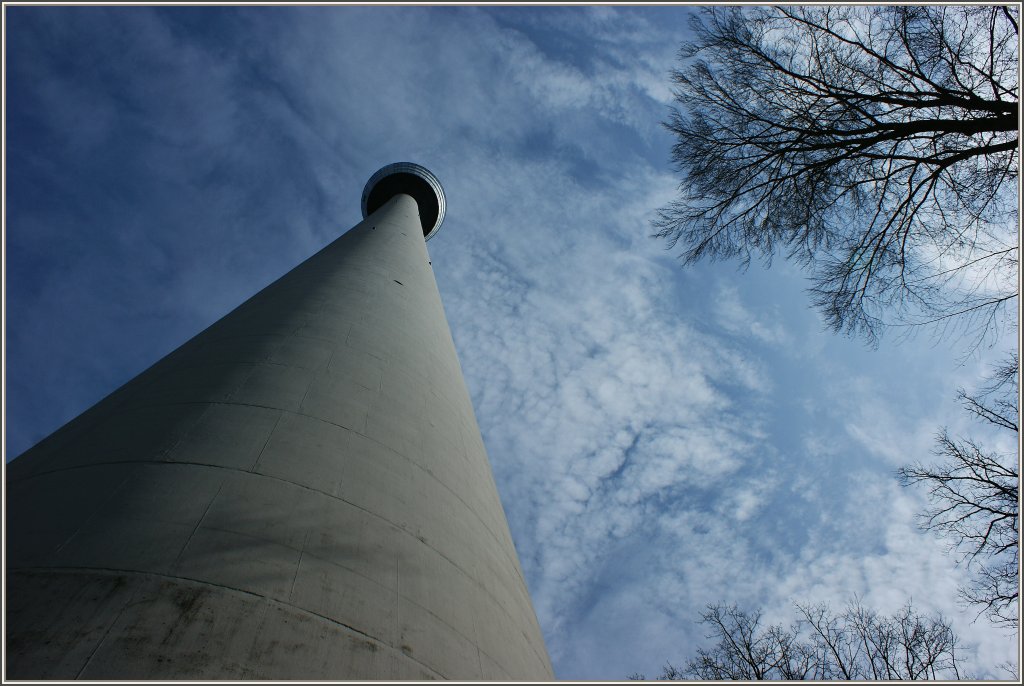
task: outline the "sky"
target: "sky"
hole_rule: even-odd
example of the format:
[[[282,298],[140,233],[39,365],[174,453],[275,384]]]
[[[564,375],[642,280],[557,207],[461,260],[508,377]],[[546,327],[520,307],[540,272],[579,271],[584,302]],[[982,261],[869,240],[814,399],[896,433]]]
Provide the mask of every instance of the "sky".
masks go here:
[[[920,611],[950,618],[976,677],[1007,678],[996,665],[1016,660],[1018,638],[957,605],[955,588],[967,578],[940,540],[916,528],[925,494],[899,487],[894,470],[929,455],[941,426],[1011,452],[1018,448],[972,424],[956,403],[957,387],[977,388],[987,369],[1015,344],[1008,330],[975,349],[956,337],[885,335],[876,349],[826,330],[808,301],[806,275],[783,259],[743,271],[730,262],[680,267],[674,252],[650,236],[653,214],[677,192],[665,121],[672,99],[669,79],[692,7],[5,7],[6,122],[4,451],[9,461],[360,221],[359,196],[367,177],[386,163],[412,160],[432,170],[444,185],[448,206],[444,225],[427,247],[520,560],[558,679],[620,680],[637,671],[656,677],[667,660],[680,665],[707,641],[697,619],[708,602],[734,603],[788,624],[796,602],[829,602],[836,609],[855,596],[882,612],[893,612],[910,599]]]

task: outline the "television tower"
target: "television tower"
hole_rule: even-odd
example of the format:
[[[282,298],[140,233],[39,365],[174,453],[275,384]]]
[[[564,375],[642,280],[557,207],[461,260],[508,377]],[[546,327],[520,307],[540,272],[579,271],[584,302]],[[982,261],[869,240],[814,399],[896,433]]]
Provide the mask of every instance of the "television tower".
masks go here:
[[[436,176],[419,165],[397,162],[374,173],[363,190],[361,223],[6,466],[6,679],[64,679],[551,680],[552,671],[467,392],[424,242],[442,225],[446,200]]]

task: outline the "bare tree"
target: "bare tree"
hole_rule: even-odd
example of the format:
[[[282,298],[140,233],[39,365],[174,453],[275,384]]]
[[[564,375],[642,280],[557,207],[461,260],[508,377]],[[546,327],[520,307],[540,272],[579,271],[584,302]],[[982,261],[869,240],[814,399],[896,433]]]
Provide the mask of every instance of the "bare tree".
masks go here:
[[[761,611],[745,612],[735,606],[709,605],[700,622],[710,627],[708,638],[718,641],[711,649],[700,648],[682,669],[668,662],[659,678],[669,680],[691,679],[710,680],[820,680],[961,679],[962,657],[957,654],[958,639],[947,621],[940,616],[924,616],[914,611],[910,603],[891,616],[883,616],[864,607],[855,599],[839,614],[833,614],[826,605],[797,606],[801,618],[787,629],[780,624],[763,627]],[[645,675],[635,674],[629,678],[643,680]]]
[[[701,623],[711,627],[709,638],[716,638],[720,642],[710,650],[698,649],[696,658],[689,660],[685,669],[679,669],[670,664],[665,667],[665,677],[682,678],[688,676],[703,679],[726,680],[747,680],[825,678],[819,669],[820,663],[811,646],[798,640],[799,626],[786,629],[779,625],[773,625],[761,630],[761,611],[747,613],[734,606],[711,605],[701,616]]]
[[[672,73],[677,105],[666,124],[676,138],[672,157],[683,177],[678,199],[660,211],[655,234],[683,247],[684,264],[704,258],[739,258],[745,266],[758,254],[768,262],[780,251],[804,264],[811,272],[813,301],[834,330],[862,334],[873,341],[886,323],[955,325],[983,333],[1012,313],[1006,304],[1016,298],[1018,131],[1018,8],[986,6],[897,6],[708,8],[694,24],[695,39],[681,48],[682,67]]]
[[[1018,541],[1018,500],[1019,478],[1016,451],[1005,454],[986,449],[975,440],[951,437],[944,428],[937,437],[936,454],[944,459],[940,464],[927,466],[919,463],[901,468],[898,472],[902,485],[920,485],[927,488],[931,507],[920,516],[922,527],[935,532],[948,540],[951,551],[955,551],[973,572],[969,583],[960,589],[961,600],[976,607],[996,624],[1011,627],[1018,627]],[[978,394],[971,395],[960,389],[959,397],[966,410],[985,423],[1012,434],[1016,448],[1019,420],[1017,404],[1018,357],[1013,355],[995,370],[987,386]]]
[[[925,680],[962,678],[956,650],[958,641],[949,624],[941,617],[925,617],[915,612],[909,603],[892,616],[881,616],[855,601],[838,617],[832,616],[825,605],[799,607],[803,620],[811,630],[814,648],[824,657],[823,662],[828,665],[826,678],[849,680],[858,679],[888,680],[901,679]]]

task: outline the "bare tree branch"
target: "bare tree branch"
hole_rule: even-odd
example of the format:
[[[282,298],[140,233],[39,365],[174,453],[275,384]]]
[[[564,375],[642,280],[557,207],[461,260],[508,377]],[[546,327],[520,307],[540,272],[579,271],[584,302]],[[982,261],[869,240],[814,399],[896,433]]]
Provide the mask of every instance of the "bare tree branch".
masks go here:
[[[836,615],[824,604],[796,606],[801,619],[786,629],[780,623],[762,628],[760,611],[745,612],[735,606],[709,605],[699,621],[710,628],[707,638],[717,641],[711,648],[697,648],[697,655],[680,668],[667,662],[661,679],[742,680],[827,680],[902,679],[925,680],[966,678],[961,672],[963,659],[957,655],[958,640],[948,622],[941,616],[928,617],[917,613],[909,603],[892,616],[881,615],[864,607],[857,598]],[[634,674],[631,679],[644,679],[643,674]]]
[[[983,333],[1010,314],[1007,304],[1016,297],[1018,131],[1016,7],[902,6],[844,7],[709,8],[694,25],[695,39],[681,48],[682,67],[673,72],[676,104],[665,125],[677,138],[671,155],[683,177],[679,198],[660,211],[655,232],[671,247],[681,242],[683,260],[738,258],[745,267],[755,255],[768,261],[780,251],[810,269],[812,301],[834,329],[875,339],[887,323],[949,325],[950,321]]]
[[[902,485],[919,485],[926,488],[931,505],[920,517],[920,525],[946,539],[950,548],[972,571],[972,579],[968,585],[960,589],[960,597],[966,604],[975,606],[995,624],[1013,627],[1018,626],[1018,518],[1019,475],[1016,454],[1001,454],[984,448],[972,439],[951,437],[945,429],[937,435],[936,454],[944,460],[934,465],[912,464],[897,470]],[[966,410],[990,425],[1017,435],[1019,430],[1017,399],[1018,358],[1014,353],[993,371],[989,384],[979,393],[971,396],[961,388],[959,397]]]

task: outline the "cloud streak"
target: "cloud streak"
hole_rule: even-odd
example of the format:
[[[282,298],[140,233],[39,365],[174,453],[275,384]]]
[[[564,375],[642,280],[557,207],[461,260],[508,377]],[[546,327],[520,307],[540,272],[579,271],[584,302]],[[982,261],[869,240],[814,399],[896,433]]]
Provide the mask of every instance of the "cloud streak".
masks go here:
[[[409,159],[428,166],[443,182],[450,205],[445,225],[428,248],[507,515],[558,677],[614,679],[683,659],[704,637],[694,620],[706,602],[738,602],[783,619],[792,601],[844,601],[854,592],[888,612],[908,597],[955,617],[958,631],[977,647],[979,674],[1012,655],[1012,641],[975,624],[950,600],[961,571],[912,525],[919,498],[894,486],[891,471],[907,457],[919,457],[953,400],[947,353],[921,346],[873,351],[823,333],[795,275],[783,267],[737,275],[730,264],[682,271],[649,235],[651,213],[674,195],[676,182],[667,166],[670,139],[658,124],[671,97],[667,78],[689,9],[676,8],[197,8],[9,8],[7,451],[15,455],[319,248],[358,219],[361,184],[383,163]]]

